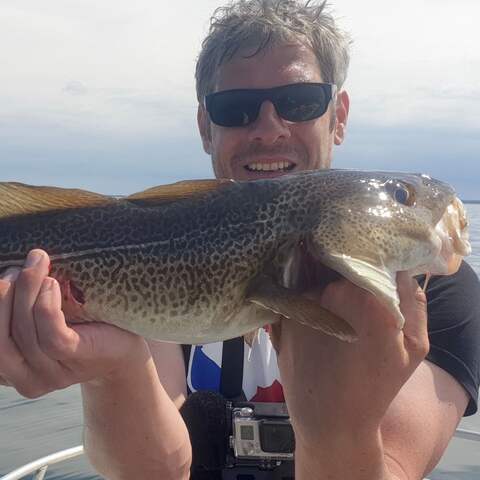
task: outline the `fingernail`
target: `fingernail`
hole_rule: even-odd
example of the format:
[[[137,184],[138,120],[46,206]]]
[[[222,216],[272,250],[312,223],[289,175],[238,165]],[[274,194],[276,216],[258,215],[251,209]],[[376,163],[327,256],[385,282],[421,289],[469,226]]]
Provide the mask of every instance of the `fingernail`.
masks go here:
[[[18,277],[20,270],[19,268],[11,267],[10,267],[3,273],[1,278],[6,281],[11,282],[10,283],[15,281]]]
[[[425,308],[427,304],[427,300],[425,292],[417,285],[417,288],[415,292],[415,298],[417,302],[425,306]]]
[[[45,293],[51,290],[53,288],[55,281],[56,280],[46,277],[42,283],[39,294],[40,293]]]
[[[32,267],[38,264],[44,255],[40,252],[35,250],[29,252],[25,261],[24,266],[26,268]]]

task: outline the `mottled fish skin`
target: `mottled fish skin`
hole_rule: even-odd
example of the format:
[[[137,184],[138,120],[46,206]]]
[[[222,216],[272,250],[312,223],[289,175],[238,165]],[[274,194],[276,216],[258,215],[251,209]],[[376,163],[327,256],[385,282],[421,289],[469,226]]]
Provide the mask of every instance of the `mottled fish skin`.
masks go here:
[[[52,275],[61,283],[65,297],[64,307],[71,320],[81,321],[94,320],[105,321],[148,337],[182,343],[208,343],[244,334],[274,319],[245,300],[259,275],[268,275],[274,283],[295,289],[298,285],[294,275],[285,275],[287,259],[300,244],[305,245],[314,256],[335,268],[329,261],[331,252],[358,257],[367,262],[400,270],[408,270],[430,261],[435,252],[432,231],[455,196],[450,186],[425,176],[399,173],[338,170],[323,170],[258,181],[225,183],[215,190],[185,199],[155,203],[119,199],[107,205],[12,216],[0,219],[0,268],[21,264],[31,248],[44,248],[52,258]],[[407,207],[394,201],[392,185],[399,182],[407,187],[415,203]],[[73,297],[79,301],[78,309],[68,309]]]

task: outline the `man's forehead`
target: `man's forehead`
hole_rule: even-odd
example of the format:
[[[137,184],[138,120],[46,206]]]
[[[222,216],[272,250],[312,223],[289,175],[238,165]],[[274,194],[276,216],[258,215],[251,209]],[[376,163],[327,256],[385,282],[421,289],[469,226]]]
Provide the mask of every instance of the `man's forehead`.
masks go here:
[[[323,80],[318,61],[311,47],[298,43],[283,43],[270,45],[258,52],[251,49],[243,49],[238,51],[233,58],[221,65],[216,74],[215,91],[238,88],[266,88],[300,82],[318,82]]]

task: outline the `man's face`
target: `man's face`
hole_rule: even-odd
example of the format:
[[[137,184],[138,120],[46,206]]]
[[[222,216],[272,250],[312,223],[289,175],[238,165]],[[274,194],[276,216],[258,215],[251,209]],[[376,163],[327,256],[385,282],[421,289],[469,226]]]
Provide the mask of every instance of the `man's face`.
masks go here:
[[[198,121],[205,151],[211,155],[214,171],[217,178],[230,178],[241,180],[275,177],[290,172],[330,167],[333,143],[340,144],[343,140],[345,126],[348,113],[348,97],[346,92],[340,92],[336,101],[322,117],[305,122],[293,123],[279,117],[272,103],[268,100],[262,104],[258,118],[250,125],[239,127],[224,127],[213,124],[209,119],[204,107],[199,107]],[[302,82],[323,82],[317,59],[310,48],[296,44],[273,46],[252,57],[244,58],[239,54],[221,67],[218,76],[216,91],[244,88],[268,88]]]

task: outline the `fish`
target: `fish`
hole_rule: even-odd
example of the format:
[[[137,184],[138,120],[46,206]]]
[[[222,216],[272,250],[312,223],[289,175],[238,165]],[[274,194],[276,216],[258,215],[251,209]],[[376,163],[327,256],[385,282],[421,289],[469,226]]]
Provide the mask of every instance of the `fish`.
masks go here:
[[[107,322],[150,339],[186,344],[204,344],[241,336],[282,319],[299,322],[348,342],[355,341],[356,333],[347,322],[325,309],[306,293],[321,280],[323,266],[373,294],[388,307],[400,329],[405,321],[399,307],[395,273],[446,275],[454,273],[471,249],[468,237],[468,218],[462,203],[451,186],[424,174],[333,169],[290,174],[271,179],[236,181],[229,179],[193,180],[158,186],[127,196],[110,196],[79,189],[27,185],[15,182],[0,182],[0,271],[23,265],[27,252],[35,248],[43,248],[51,258],[51,276],[59,282],[62,295],[62,309],[68,322]]]

